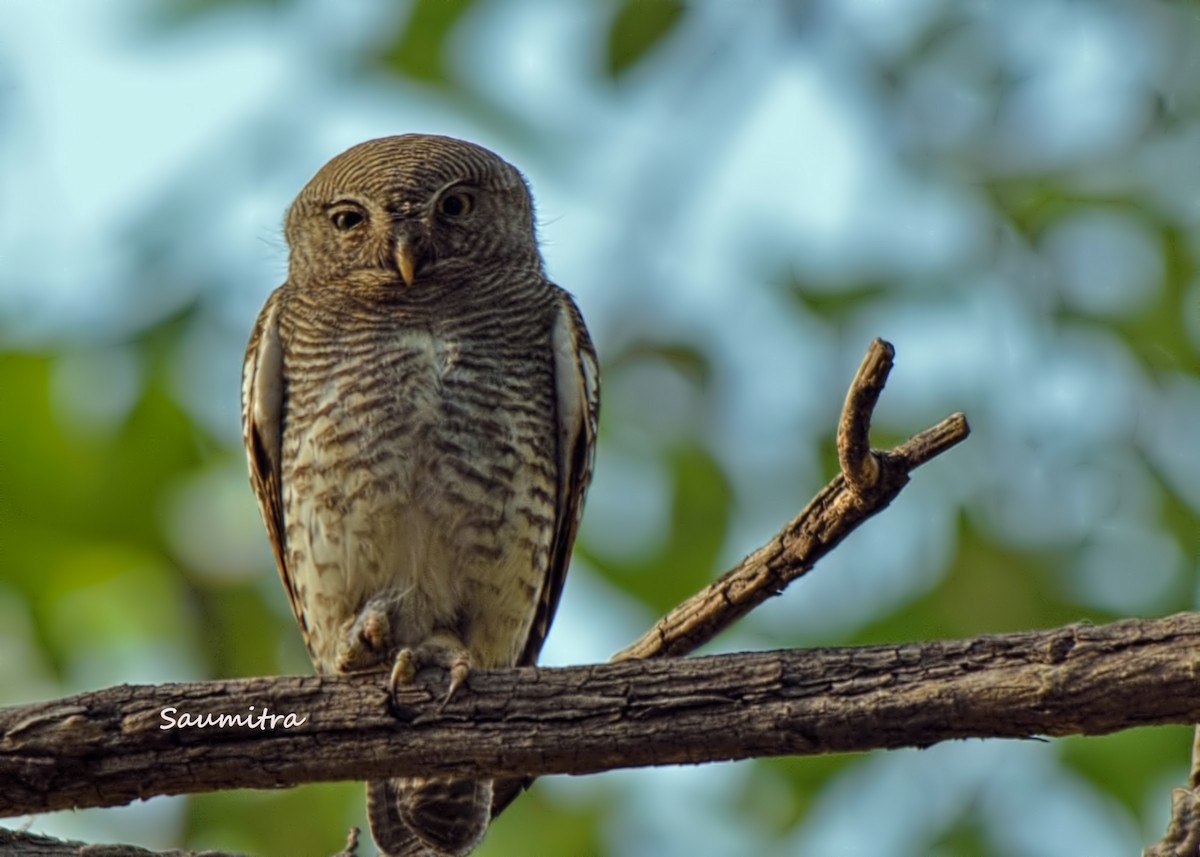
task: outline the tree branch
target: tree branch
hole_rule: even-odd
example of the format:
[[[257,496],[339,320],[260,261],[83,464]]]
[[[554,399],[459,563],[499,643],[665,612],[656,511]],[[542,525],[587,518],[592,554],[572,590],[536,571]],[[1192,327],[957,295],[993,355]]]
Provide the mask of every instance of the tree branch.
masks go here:
[[[892,366],[894,347],[879,338],[872,342],[847,395],[837,434],[839,458],[843,472],[822,489],[806,508],[775,537],[713,583],[669,612],[638,640],[615,655],[612,660],[686,655],[703,645],[754,608],[803,575],[867,519],[886,508],[908,482],[910,472],[965,439],[970,431],[964,415],[958,412],[888,452],[871,452],[866,441],[873,409]]]
[[[243,853],[209,850],[196,852],[174,849],[163,851],[154,851],[126,844],[110,845],[100,845],[58,839],[21,830],[11,830],[0,827],[0,853],[9,857],[249,857]],[[331,857],[356,857],[360,831],[351,827],[344,848]]]
[[[1164,618],[926,643],[733,654],[691,659],[630,661],[582,667],[507,669],[473,672],[463,693],[444,705],[445,676],[434,676],[400,692],[394,709],[378,677],[290,677],[111,688],[45,703],[0,710],[0,816],[78,807],[117,805],[148,796],[241,788],[275,788],[307,782],[422,775],[510,776],[590,773],[628,767],[927,746],[948,739],[1107,733],[1133,727],[1200,720],[1200,614],[1186,613]],[[162,715],[260,714],[269,703],[272,713],[292,712],[306,721],[296,728],[243,726],[170,728]]]
[[[68,841],[23,831],[17,831],[0,828],[0,853],[12,857],[248,857],[242,853],[206,851],[201,854],[181,850],[153,851],[130,845],[98,845],[75,841]]]

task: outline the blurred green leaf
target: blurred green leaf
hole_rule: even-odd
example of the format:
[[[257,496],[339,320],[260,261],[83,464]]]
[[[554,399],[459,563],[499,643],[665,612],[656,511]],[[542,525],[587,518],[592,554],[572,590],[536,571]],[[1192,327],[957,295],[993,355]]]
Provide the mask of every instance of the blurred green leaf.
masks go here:
[[[678,374],[702,388],[707,387],[712,377],[712,364],[710,356],[698,345],[680,341],[657,341],[638,339],[627,344],[622,350],[608,356],[604,366],[605,375],[611,376],[631,365],[644,360],[659,361],[675,370]]]
[[[732,488],[720,464],[708,449],[693,443],[684,443],[668,452],[672,491],[669,528],[664,541],[651,555],[623,562],[592,552],[583,552],[589,561],[603,573],[616,579],[621,586],[656,609],[665,611],[709,582],[718,573],[717,560],[724,545],[733,509]]]
[[[349,827],[358,823],[364,794],[363,783],[343,782],[315,784],[281,791],[242,790],[196,795],[189,799],[185,830],[187,848],[243,851],[256,857],[289,857],[333,854],[344,847]],[[359,854],[371,854],[375,851],[368,846],[360,847]],[[370,836],[363,830],[364,844],[370,843]]]
[[[1164,280],[1158,292],[1158,299],[1140,311],[1107,321],[1144,365],[1154,370],[1181,371],[1200,373],[1200,353],[1192,344],[1192,337],[1187,327],[1188,323],[1196,319],[1198,310],[1195,306],[1195,285],[1199,267],[1192,251],[1194,237],[1174,226],[1165,225],[1158,229],[1164,263]]]
[[[1148,467],[1161,493],[1162,505],[1158,520],[1164,531],[1171,533],[1179,545],[1185,557],[1200,557],[1200,528],[1197,524],[1196,510],[1187,500],[1179,495],[1157,469],[1150,465]],[[1181,600],[1175,607],[1179,610],[1188,610],[1195,609],[1195,591],[1180,592]],[[1188,577],[1188,582],[1195,584],[1195,575]]]
[[[961,815],[931,843],[927,853],[933,857],[987,857],[995,852],[987,845],[989,838],[985,838],[982,821],[978,815],[972,812],[968,812]]]
[[[1134,729],[1105,736],[1073,736],[1062,740],[1062,758],[1065,763],[1123,804],[1131,813],[1138,815],[1146,810],[1147,801],[1162,785],[1163,772],[1177,767],[1180,778],[1176,785],[1182,787],[1187,775],[1187,763],[1195,730],[1191,725]],[[1161,793],[1162,809],[1169,805],[1169,795]]]
[[[860,758],[864,754],[830,754],[817,756],[795,757],[777,757],[753,760],[756,776],[746,778],[736,798],[736,806],[740,813],[753,820],[757,829],[774,831],[780,838],[791,831],[805,819],[823,789],[838,775]]]
[[[607,70],[610,77],[617,78],[642,59],[675,28],[685,10],[684,4],[678,0],[622,0],[610,27],[607,46]]]
[[[548,780],[542,779],[513,803],[495,822],[475,854],[479,857],[506,857],[510,855],[570,855],[574,857],[588,857],[605,853],[600,844],[600,829],[611,801],[603,799],[583,805],[552,800]]]
[[[415,81],[437,84],[454,83],[448,71],[446,48],[452,31],[461,18],[474,4],[474,0],[417,0],[412,4],[407,23],[397,39],[381,54],[380,60],[389,69]]]
[[[55,624],[64,651],[81,652],[99,643],[172,636],[187,623],[179,587],[180,579],[161,557],[128,544],[107,544],[95,542],[63,554],[61,565],[49,570],[45,595],[49,608],[57,617]]]
[[[789,299],[803,311],[832,322],[843,322],[853,317],[875,301],[889,296],[894,288],[888,282],[871,280],[848,284],[842,287],[819,286],[788,276],[780,286]]]
[[[66,660],[80,650],[64,638],[57,611],[67,593],[115,582],[127,574],[146,575],[134,590],[148,592],[160,577],[167,588],[166,603],[156,608],[165,619],[179,602],[172,583],[175,565],[167,558],[157,520],[160,496],[165,486],[202,460],[195,426],[157,384],[148,386],[124,423],[112,434],[81,434],[64,427],[51,399],[54,360],[41,355],[9,354],[0,358],[0,387],[22,404],[21,408],[0,408],[0,499],[0,537],[6,581],[17,586],[31,606],[35,631],[61,676]],[[93,602],[98,622],[106,605],[125,601],[130,593],[119,587]]]
[[[289,617],[279,617],[263,600],[262,587],[251,581],[221,586],[210,585],[195,591],[193,602],[202,619],[201,624],[205,631],[203,642],[214,677],[256,676],[296,671],[281,664],[281,643],[303,653],[302,636]],[[302,665],[302,672],[309,672],[307,656],[296,658]],[[285,601],[281,585],[276,593],[280,601]],[[264,568],[263,573],[275,577],[271,569]]]
[[[939,585],[921,597],[860,630],[853,638],[854,643],[869,644],[952,638],[1053,627],[1087,618],[1105,622],[1115,617],[1094,613],[1090,615],[1078,605],[1066,599],[1051,585],[1057,570],[1063,567],[1070,551],[1060,551],[1023,549],[998,542],[980,530],[965,516],[960,522],[957,550],[954,561]]]
[[[166,29],[190,25],[213,15],[248,7],[269,8],[280,8],[295,2],[295,0],[168,0],[164,2],[145,5],[145,21],[152,27]]]
[[[985,183],[981,186],[995,207],[1020,234],[1030,241],[1038,239],[1047,227],[1062,217],[1083,210],[1105,210],[1126,212],[1139,217],[1144,215],[1146,209],[1143,201],[1135,197],[1122,194],[1106,195],[1082,192],[1065,183],[1060,177],[1039,177],[1032,180],[1027,178],[999,180]]]

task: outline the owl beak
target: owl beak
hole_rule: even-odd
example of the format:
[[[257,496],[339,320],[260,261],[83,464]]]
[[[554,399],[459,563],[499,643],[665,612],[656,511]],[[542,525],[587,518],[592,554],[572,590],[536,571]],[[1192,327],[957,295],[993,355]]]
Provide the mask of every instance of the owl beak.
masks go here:
[[[414,283],[416,263],[413,245],[411,241],[404,238],[399,238],[396,243],[395,251],[395,262],[407,288]]]

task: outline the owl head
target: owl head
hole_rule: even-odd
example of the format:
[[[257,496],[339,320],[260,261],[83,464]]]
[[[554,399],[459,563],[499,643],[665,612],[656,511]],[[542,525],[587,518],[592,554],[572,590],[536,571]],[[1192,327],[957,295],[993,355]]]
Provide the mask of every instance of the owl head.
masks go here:
[[[326,163],[306,185],[288,210],[284,228],[289,247],[289,281],[296,285],[340,283],[370,288],[417,290],[424,283],[450,283],[480,265],[541,269],[529,188],[517,169],[489,150],[468,142],[444,136],[410,134],[371,140],[352,147]]]

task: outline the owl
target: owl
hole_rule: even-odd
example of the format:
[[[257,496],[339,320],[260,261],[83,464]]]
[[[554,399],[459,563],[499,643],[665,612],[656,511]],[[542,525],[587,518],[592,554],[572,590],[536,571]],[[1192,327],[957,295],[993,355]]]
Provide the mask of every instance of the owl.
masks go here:
[[[324,675],[377,670],[394,684],[410,681],[425,666],[449,669],[451,694],[473,669],[535,664],[557,607],[592,470],[599,403],[599,369],[588,333],[572,297],[547,279],[537,242],[531,194],[519,171],[485,147],[441,136],[405,135],[367,141],[333,158],[310,180],[287,211],[288,275],[257,317],[245,357],[242,393],[244,439],[254,488],[284,587],[315,668]],[[372,782],[367,785],[368,816],[377,845],[388,855],[466,855],[478,844],[491,818],[492,782],[428,776]]]

